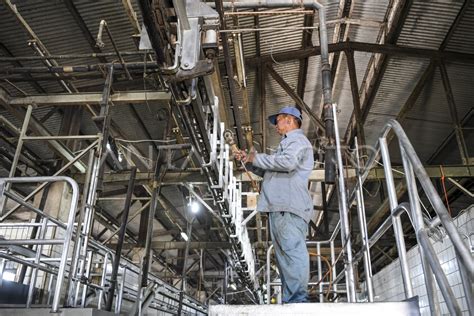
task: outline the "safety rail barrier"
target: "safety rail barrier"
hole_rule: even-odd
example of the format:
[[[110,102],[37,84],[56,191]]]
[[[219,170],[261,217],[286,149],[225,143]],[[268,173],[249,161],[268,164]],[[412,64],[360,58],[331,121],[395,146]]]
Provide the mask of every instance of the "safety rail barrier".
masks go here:
[[[327,286],[326,292],[341,293],[346,293],[346,289],[338,289],[338,285],[336,281],[336,264],[340,257],[336,257],[334,242],[336,235],[332,235],[330,239],[321,241],[306,241],[307,247],[316,246],[316,254],[310,253],[310,257],[315,255],[317,258],[318,281],[314,282],[309,281],[308,286],[318,286],[318,289],[320,302],[324,302],[324,287]],[[271,281],[271,254],[274,247],[272,243],[268,248],[266,254],[266,303],[271,304],[271,286],[281,286],[283,282]],[[329,262],[330,266],[328,267],[331,271],[327,274],[328,278],[327,282],[322,281],[327,277],[322,275],[322,262],[321,245],[329,245],[330,251],[330,260]]]
[[[403,212],[407,213],[415,231],[421,257],[430,308],[434,314],[440,314],[439,302],[436,293],[436,281],[446,302],[449,312],[454,315],[461,315],[461,310],[428,237],[428,230],[441,223],[452,242],[455,250],[469,311],[474,309],[471,284],[474,280],[474,259],[460,234],[424,168],[402,127],[396,120],[389,120],[383,129],[372,153],[363,168],[357,168],[357,183],[350,193],[347,201],[350,206],[357,199],[359,216],[363,211],[363,203],[362,186],[377,158],[381,154],[391,213],[390,217],[380,225],[372,237],[368,238],[366,225],[362,225],[361,233],[363,245],[362,250],[356,256],[355,262],[363,256],[371,261],[367,251],[375,242],[389,227],[393,225],[406,298],[413,297],[413,290],[409,270],[403,231],[400,216]],[[399,203],[396,191],[387,141],[390,130],[397,136],[402,159],[404,176],[406,180],[409,202]],[[418,180],[430,203],[437,215],[435,219],[427,223],[422,214],[416,180]],[[367,280],[369,293],[369,298],[373,296],[371,281],[371,271],[367,271],[366,265]],[[359,164],[358,150],[356,146],[356,160]]]
[[[32,272],[29,276],[29,289],[26,304],[27,308],[46,305],[51,307],[52,312],[59,311],[61,303],[68,307],[84,307],[95,306],[99,309],[103,309],[103,305],[110,287],[110,279],[114,254],[111,249],[94,240],[89,240],[84,257],[77,255],[83,252],[72,250],[82,248],[73,246],[89,232],[78,230],[79,224],[75,222],[79,193],[79,188],[76,182],[67,176],[46,177],[0,178],[0,199],[10,199],[36,214],[40,216],[40,222],[0,222],[0,229],[13,228],[26,231],[18,238],[0,238],[0,272],[2,276],[8,262],[16,263],[18,268],[22,266],[30,267]],[[67,221],[63,222],[31,204],[11,190],[11,186],[6,190],[6,184],[27,183],[53,183],[51,182],[66,182],[71,186],[72,192]],[[134,309],[142,308],[142,305],[138,306],[140,295],[138,286],[141,270],[137,265],[126,258],[120,257],[119,290],[115,297],[115,313],[122,312],[123,301],[128,300]],[[148,279],[151,285],[146,306],[157,310],[170,311],[177,310],[180,299],[180,290],[166,283],[150,272]],[[207,314],[207,306],[185,294],[181,301],[184,307],[183,312],[201,315]],[[36,305],[33,299],[35,287],[43,290],[48,296]],[[45,253],[45,246],[54,247],[62,245],[62,250],[53,252]],[[36,239],[22,238],[36,228]],[[71,267],[78,266],[79,259],[83,261],[84,273]],[[38,286],[37,277],[39,272],[44,274],[42,284]],[[65,232],[61,239],[58,232],[52,234],[51,229],[59,229]],[[32,246],[31,249],[22,246]]]

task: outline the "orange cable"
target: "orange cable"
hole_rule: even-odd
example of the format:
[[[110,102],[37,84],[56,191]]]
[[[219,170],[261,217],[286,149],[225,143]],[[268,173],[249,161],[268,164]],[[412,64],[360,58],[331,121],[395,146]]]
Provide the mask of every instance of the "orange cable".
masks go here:
[[[451,216],[451,211],[447,194],[445,183],[445,176],[443,170],[443,168],[440,164],[441,179],[443,189],[446,202],[446,203],[448,210],[448,211]]]
[[[318,256],[323,259],[328,267],[328,270],[317,283],[315,286],[318,286],[324,279],[329,273],[329,286],[326,295],[326,300],[328,300],[328,299],[332,285],[332,266],[327,258],[323,256],[316,253],[310,252],[308,253],[313,256]]]

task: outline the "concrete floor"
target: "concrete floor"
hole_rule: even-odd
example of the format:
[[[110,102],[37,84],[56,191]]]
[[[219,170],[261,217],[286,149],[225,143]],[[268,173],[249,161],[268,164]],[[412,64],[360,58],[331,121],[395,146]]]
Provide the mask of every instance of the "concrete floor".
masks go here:
[[[349,315],[353,316],[357,315],[364,316],[420,316],[420,312],[418,307],[418,303],[415,301],[413,302],[389,302],[367,303],[306,303],[278,305],[213,305],[209,307],[209,316],[273,316],[316,315],[345,316]]]

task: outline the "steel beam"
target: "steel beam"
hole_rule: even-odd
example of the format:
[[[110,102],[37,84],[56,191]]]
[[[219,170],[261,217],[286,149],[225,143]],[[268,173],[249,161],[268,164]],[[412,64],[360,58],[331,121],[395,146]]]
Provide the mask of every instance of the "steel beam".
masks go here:
[[[304,95],[306,84],[306,79],[307,75],[309,58],[307,57],[300,60],[298,73],[297,92],[298,96],[304,101]],[[308,47],[312,46],[312,39],[313,29],[308,29],[303,31],[302,44],[302,49],[306,49]],[[304,26],[307,27],[313,26],[314,22],[314,13],[310,15],[305,15],[304,20]]]
[[[24,106],[29,104],[33,104],[39,106],[63,106],[83,104],[99,104],[102,99],[102,93],[74,93],[70,94],[59,94],[39,95],[35,95],[23,97],[12,97],[9,101],[10,105],[15,106]],[[170,93],[162,91],[124,91],[122,92],[116,92],[110,95],[110,101],[115,104],[113,105],[149,102],[154,101],[170,101]]]
[[[354,111],[355,115],[355,123],[360,147],[365,146],[365,135],[362,120],[361,108],[359,92],[359,88],[358,84],[354,56],[354,54],[352,50],[345,51],[350,81]]]
[[[345,42],[329,44],[328,49],[329,53],[339,52],[348,50],[371,53],[383,54],[389,56],[399,56],[439,60],[454,60],[469,63],[474,63],[474,54],[470,54],[454,52],[450,52],[431,49],[412,47],[404,47],[392,44],[383,44],[369,43],[350,41]],[[313,56],[319,56],[321,53],[321,46],[314,46],[304,49],[294,50],[257,57],[248,57],[244,59],[247,65],[255,67],[260,63],[279,63],[307,58]]]

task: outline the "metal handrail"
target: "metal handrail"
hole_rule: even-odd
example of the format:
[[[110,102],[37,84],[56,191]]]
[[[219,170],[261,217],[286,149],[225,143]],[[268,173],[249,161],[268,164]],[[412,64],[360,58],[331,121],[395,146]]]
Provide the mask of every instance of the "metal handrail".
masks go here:
[[[451,313],[458,314],[460,310],[444,273],[429,242],[419,201],[416,179],[419,181],[438,217],[439,222],[443,225],[454,246],[458,260],[464,288],[469,307],[472,308],[472,295],[470,285],[474,277],[474,260],[471,255],[452,219],[432,183],[408,138],[400,124],[395,120],[389,120],[383,129],[373,151],[360,175],[362,183],[366,180],[370,170],[379,155],[382,155],[390,206],[392,210],[391,217],[396,237],[405,289],[406,297],[411,297],[413,293],[409,276],[403,232],[399,215],[404,211],[410,215],[410,219],[415,230],[420,249],[430,305],[436,315],[439,311],[439,305],[435,294],[436,288],[433,278],[434,274]],[[398,138],[402,157],[410,203],[409,207],[398,203],[395,188],[386,138],[391,130]],[[357,198],[359,187],[356,185],[349,196],[349,205]],[[377,236],[390,226],[389,222],[385,221],[372,237]]]
[[[433,208],[438,216],[448,235],[452,241],[456,251],[462,262],[467,269],[471,279],[474,279],[474,260],[471,256],[470,253],[446,208],[430,179],[407,136],[399,123],[395,120],[390,120],[387,124],[396,135],[399,140],[400,147],[404,149],[406,157],[412,165],[413,171],[424,190]],[[386,132],[382,133],[386,136],[388,133],[389,129],[387,128]]]
[[[22,198],[8,191],[0,192],[0,197],[2,194],[39,215],[47,220],[46,224],[26,223],[2,223],[1,226],[27,227],[34,227],[42,225],[46,227],[57,227],[66,230],[64,238],[61,242],[64,246],[64,250],[59,258],[45,258],[35,259],[35,255],[31,258],[20,258],[12,254],[4,252],[0,252],[0,258],[4,260],[15,262],[43,271],[55,277],[57,281],[55,283],[55,290],[53,294],[52,311],[58,311],[61,297],[60,293],[64,291],[64,283],[58,280],[63,280],[66,275],[67,267],[75,260],[73,251],[71,255],[70,246],[72,241],[83,234],[76,226],[75,219],[79,190],[76,182],[72,179],[67,177],[58,176],[56,177],[36,177],[14,178],[0,178],[0,188],[5,188],[7,183],[41,183],[65,181],[71,185],[73,193],[67,222],[63,222],[47,214],[43,211],[22,200]],[[87,250],[95,255],[103,256],[104,260],[101,280],[99,285],[87,283],[90,286],[99,291],[99,298],[110,287],[106,284],[107,272],[107,257],[112,256],[111,250],[95,240],[90,240]],[[27,240],[19,239],[17,240],[0,240],[0,246],[9,246],[29,244],[59,244],[59,239],[45,240]],[[148,275],[150,281],[160,286],[161,291],[178,296],[180,291],[172,286],[167,284],[152,273]],[[197,312],[206,313],[206,307],[192,297],[185,295],[185,304]],[[140,276],[140,268],[126,258],[121,258],[121,267],[131,272],[137,276]],[[76,276],[72,276],[72,281],[81,282]],[[50,288],[54,282],[50,281]],[[120,302],[118,302],[118,308],[120,309]],[[121,297],[116,298],[120,301]]]
[[[74,230],[75,210],[76,209],[79,197],[79,187],[76,181],[69,177],[61,176],[54,177],[32,177],[10,178],[4,178],[0,179],[1,187],[3,188],[5,183],[31,183],[46,182],[50,183],[55,182],[66,182],[72,187],[72,193],[68,216],[66,224],[66,230],[64,236],[64,243],[57,275],[57,280],[54,292],[52,307],[52,312],[57,312],[59,308],[60,296],[62,285],[62,281],[64,278],[66,271],[66,267],[69,250]],[[5,193],[2,189],[1,196]],[[49,219],[46,214],[42,215]]]

